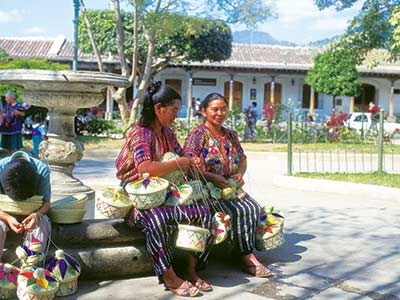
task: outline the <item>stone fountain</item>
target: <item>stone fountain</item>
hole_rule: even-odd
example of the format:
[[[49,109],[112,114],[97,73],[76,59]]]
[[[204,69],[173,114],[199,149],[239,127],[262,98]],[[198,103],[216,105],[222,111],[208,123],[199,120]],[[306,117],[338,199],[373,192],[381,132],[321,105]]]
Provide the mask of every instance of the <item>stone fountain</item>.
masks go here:
[[[13,84],[24,87],[23,99],[33,105],[47,108],[49,112],[48,140],[41,142],[39,149],[39,157],[48,162],[51,170],[52,198],[56,199],[68,195],[83,193],[88,194],[89,198],[93,198],[93,191],[72,175],[75,163],[82,158],[84,148],[82,144],[75,140],[74,120],[77,109],[98,106],[103,100],[102,89],[108,86],[121,87],[126,87],[130,84],[125,77],[109,73],[78,71],[29,70],[19,69],[15,70],[0,70],[0,83]]]

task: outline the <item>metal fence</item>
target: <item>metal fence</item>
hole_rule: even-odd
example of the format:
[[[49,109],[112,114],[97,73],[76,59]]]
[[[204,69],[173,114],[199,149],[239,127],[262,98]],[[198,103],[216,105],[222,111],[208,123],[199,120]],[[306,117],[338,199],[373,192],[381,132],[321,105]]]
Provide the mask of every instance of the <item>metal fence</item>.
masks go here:
[[[288,157],[288,174],[297,173],[364,173],[375,172],[400,173],[400,156],[391,145],[384,145],[383,111],[380,114],[378,137],[376,145],[370,145],[369,149],[365,147],[350,149],[320,150],[293,150],[293,132],[291,115],[288,116]]]

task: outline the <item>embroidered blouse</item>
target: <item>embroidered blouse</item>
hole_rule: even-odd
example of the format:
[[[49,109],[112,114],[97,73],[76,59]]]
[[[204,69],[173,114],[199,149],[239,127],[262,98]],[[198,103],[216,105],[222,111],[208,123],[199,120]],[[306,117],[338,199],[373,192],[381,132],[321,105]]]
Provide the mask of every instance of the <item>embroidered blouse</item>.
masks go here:
[[[170,128],[163,128],[161,136],[152,128],[145,128],[137,124],[129,133],[124,145],[119,154],[116,160],[117,176],[118,179],[125,183],[134,181],[138,179],[139,175],[137,166],[142,162],[148,160],[155,161],[159,161],[165,152],[173,152],[181,156],[182,152],[182,149],[178,142],[176,137]]]
[[[184,155],[192,157],[196,156],[200,158],[203,170],[227,177],[237,173],[240,160],[247,159],[237,135],[233,130],[223,127],[224,134],[223,136],[213,133],[204,123],[196,129],[190,133],[185,142],[184,150]]]

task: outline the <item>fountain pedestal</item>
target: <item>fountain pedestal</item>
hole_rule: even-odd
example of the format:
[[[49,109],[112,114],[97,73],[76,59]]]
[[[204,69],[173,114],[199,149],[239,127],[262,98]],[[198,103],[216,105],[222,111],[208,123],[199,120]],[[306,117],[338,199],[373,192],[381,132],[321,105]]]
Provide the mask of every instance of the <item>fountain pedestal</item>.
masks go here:
[[[23,96],[24,100],[36,106],[46,107],[49,112],[48,140],[41,142],[39,149],[39,157],[48,162],[51,170],[52,200],[68,195],[86,193],[92,199],[93,191],[72,175],[75,163],[83,157],[84,146],[75,139],[74,119],[77,109],[98,106],[103,100],[102,90],[107,86],[128,87],[129,81],[124,77],[108,73],[76,71],[26,70],[19,69],[17,70],[0,70],[0,82],[3,83],[23,86],[25,91]]]

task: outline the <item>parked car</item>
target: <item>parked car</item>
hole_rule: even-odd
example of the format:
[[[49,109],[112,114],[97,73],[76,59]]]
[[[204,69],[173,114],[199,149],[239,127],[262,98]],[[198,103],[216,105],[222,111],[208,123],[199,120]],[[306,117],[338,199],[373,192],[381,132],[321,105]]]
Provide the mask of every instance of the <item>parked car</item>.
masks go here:
[[[379,130],[379,119],[372,118],[371,113],[367,113],[357,112],[349,114],[347,121],[345,122],[345,126],[346,126],[353,129],[359,130],[363,129],[365,131],[371,129],[375,124]],[[389,134],[390,134],[397,130],[399,131],[400,129],[400,123],[397,118],[395,122],[389,122],[386,120],[384,120],[384,131]]]

